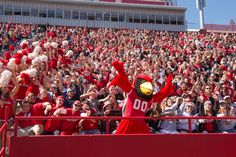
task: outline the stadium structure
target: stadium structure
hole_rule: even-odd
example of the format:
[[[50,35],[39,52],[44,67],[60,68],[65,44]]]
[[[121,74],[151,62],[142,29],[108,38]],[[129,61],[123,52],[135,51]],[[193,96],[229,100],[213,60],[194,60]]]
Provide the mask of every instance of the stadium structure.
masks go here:
[[[44,24],[57,25],[70,26],[93,27],[119,28],[138,29],[150,29],[154,30],[177,31],[186,31],[185,12],[186,8],[177,6],[172,1],[162,0],[149,1],[145,0],[75,0],[27,0],[23,1],[19,0],[0,0],[0,22],[24,23],[27,24]]]
[[[236,143],[235,140],[236,134],[190,134],[176,134],[172,135],[168,134],[130,135],[109,135],[105,134],[99,135],[61,136],[39,136],[17,137],[17,121],[22,120],[39,119],[43,117],[33,117],[22,118],[16,117],[15,124],[14,135],[9,135],[6,133],[7,123],[7,118],[5,117],[4,125],[1,128],[3,143],[0,152],[1,156],[6,150],[6,145],[8,143],[9,157],[70,157],[81,156],[90,157],[94,156],[101,157],[159,157],[157,156],[170,157],[178,156],[185,157],[208,157],[212,156],[216,157],[221,156],[230,157],[234,157],[233,150]],[[15,23],[48,25],[73,26],[100,28],[116,28],[139,29],[145,29],[169,31],[187,31],[185,16],[186,8],[177,6],[169,0],[158,0],[154,1],[148,0],[94,0],[89,1],[85,0],[10,0],[0,0],[0,22],[5,23]],[[188,118],[190,125],[192,117]],[[72,119],[77,117],[68,117]]]

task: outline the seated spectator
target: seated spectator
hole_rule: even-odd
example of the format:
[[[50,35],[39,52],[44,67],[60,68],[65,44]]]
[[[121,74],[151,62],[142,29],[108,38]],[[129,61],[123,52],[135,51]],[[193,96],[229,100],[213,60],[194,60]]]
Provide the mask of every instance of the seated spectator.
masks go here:
[[[43,116],[48,114],[52,107],[51,106],[48,102],[43,103],[39,103],[32,105],[31,105],[26,99],[22,101],[21,108],[21,112],[16,115],[19,116],[23,116],[27,117],[38,116]],[[37,135],[41,135],[43,133],[44,129],[44,121],[42,120],[21,120],[23,121],[19,121],[18,135],[21,136]]]

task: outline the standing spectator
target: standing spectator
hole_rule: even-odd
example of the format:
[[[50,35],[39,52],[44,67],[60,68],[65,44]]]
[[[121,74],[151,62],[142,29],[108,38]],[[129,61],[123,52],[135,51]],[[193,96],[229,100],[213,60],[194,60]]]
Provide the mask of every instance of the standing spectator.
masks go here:
[[[78,126],[79,119],[66,119],[62,121],[61,127],[61,131],[60,135],[76,135],[78,131],[77,125]],[[61,108],[56,111],[57,112],[53,114],[56,116],[62,115],[67,116],[80,116],[81,112],[82,105],[80,101],[76,100],[76,102],[75,100],[72,106],[72,108],[67,108],[65,109]]]
[[[100,134],[100,130],[98,128],[98,120],[92,119],[81,119],[78,124],[78,126],[80,129],[80,134]],[[81,103],[83,104],[81,114],[80,116],[83,117],[95,116],[96,114],[96,110],[90,108],[88,102],[85,101]]]
[[[178,105],[178,103],[176,102],[174,102],[173,98],[169,97],[162,103],[162,111],[161,115],[166,116],[175,116],[177,111],[176,112]],[[176,129],[177,129],[177,121],[174,119],[169,119],[171,120],[165,119],[167,120],[161,120],[160,127],[160,133],[165,134],[174,134],[178,133]]]
[[[67,88],[65,102],[64,101],[64,106],[67,108],[71,108],[72,107],[74,102],[77,100],[75,95],[75,91],[73,89],[69,88],[68,90]]]
[[[61,120],[55,120],[49,119],[47,120],[46,121],[45,126],[45,130],[46,134],[56,135],[60,135]],[[58,96],[56,99],[56,104],[52,105],[52,108],[48,114],[48,116],[56,116],[56,117],[60,115],[61,114],[57,113],[61,111],[61,109],[64,109],[63,103],[64,105],[64,97],[62,96]]]
[[[220,132],[225,133],[229,133],[236,132],[236,130],[234,130],[235,122],[235,120],[227,119],[223,120],[217,120],[217,131]],[[230,107],[226,105],[227,102],[223,100],[221,100],[220,103],[220,109],[217,115],[217,117],[225,117],[230,116],[235,117],[234,113],[232,111],[234,110],[233,107]]]
[[[159,104],[153,104],[151,108],[151,109],[148,110],[145,114],[145,116],[149,116],[155,118],[160,117],[161,115],[162,110]],[[151,120],[146,120],[146,122],[150,128],[152,133],[158,133],[158,131],[160,124],[160,120],[155,120],[149,119]]]
[[[180,116],[185,116],[187,117],[194,116],[194,110],[195,106],[193,102],[185,102],[181,104],[179,108],[181,114],[178,115]],[[177,125],[177,130],[181,133],[189,133],[189,126],[188,119],[179,119]],[[198,128],[198,125],[197,120],[191,120],[191,128],[192,128],[191,132],[197,132]]]
[[[122,116],[122,114],[120,110],[118,110],[112,109],[112,105],[110,101],[105,101],[103,107],[103,116]],[[114,133],[115,129],[116,130],[118,122],[117,120],[104,120],[100,120],[100,127],[101,133],[106,133],[106,129],[107,121],[108,121],[109,127],[109,133]]]
[[[0,120],[4,120],[4,117],[6,108],[7,106],[9,111],[8,114],[8,119],[10,119],[14,118],[15,114],[14,100],[14,96],[15,96],[19,89],[19,80],[17,83],[16,81],[14,77],[15,77],[14,73],[12,78],[12,74],[9,70],[5,70],[1,73],[0,82]],[[13,91],[9,91],[9,87],[8,85],[11,79],[12,79],[15,85],[14,89],[11,90]],[[2,125],[2,122],[0,122],[0,125]]]
[[[20,107],[21,107],[21,112],[16,116],[24,116],[28,117],[37,116],[43,116],[48,114],[52,107],[51,106],[48,102],[43,103],[39,103],[32,105],[25,99],[22,103]],[[19,121],[18,135],[21,136],[36,135],[40,135],[43,133],[44,129],[44,121],[42,120],[21,120],[23,121]]]
[[[211,119],[200,119],[199,122],[200,123],[199,126],[199,131],[205,133],[212,133],[216,132],[217,126],[216,121]],[[199,116],[203,116],[210,117],[215,116],[215,111],[213,109],[213,105],[211,101],[208,101],[204,102],[204,111],[202,115]]]

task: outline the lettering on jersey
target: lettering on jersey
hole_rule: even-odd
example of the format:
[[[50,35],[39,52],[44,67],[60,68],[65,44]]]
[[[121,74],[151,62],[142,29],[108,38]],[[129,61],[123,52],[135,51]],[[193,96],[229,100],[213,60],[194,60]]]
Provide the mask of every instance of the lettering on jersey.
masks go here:
[[[135,99],[133,107],[135,110],[141,110],[142,112],[146,112],[148,106],[148,102],[144,101],[142,101],[139,99]]]

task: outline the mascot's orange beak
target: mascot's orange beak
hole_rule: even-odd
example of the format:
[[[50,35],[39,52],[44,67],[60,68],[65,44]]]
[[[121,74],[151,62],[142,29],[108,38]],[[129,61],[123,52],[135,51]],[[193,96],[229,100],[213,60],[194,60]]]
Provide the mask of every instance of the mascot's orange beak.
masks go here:
[[[145,82],[140,85],[140,90],[143,94],[148,96],[152,94],[153,92],[153,87],[151,83],[149,82]]]

